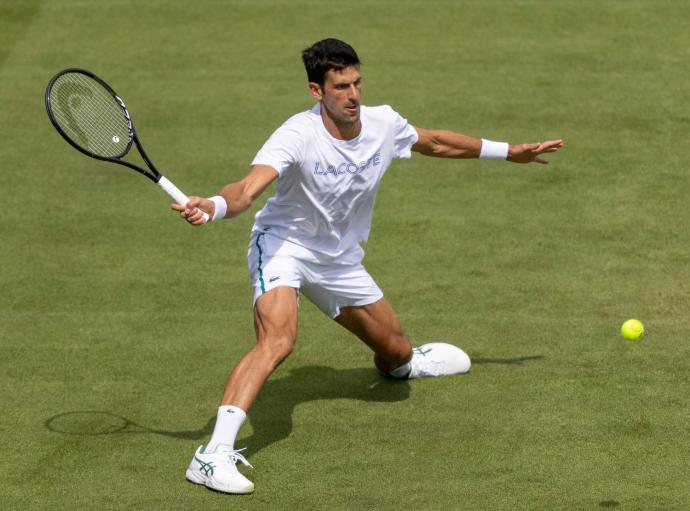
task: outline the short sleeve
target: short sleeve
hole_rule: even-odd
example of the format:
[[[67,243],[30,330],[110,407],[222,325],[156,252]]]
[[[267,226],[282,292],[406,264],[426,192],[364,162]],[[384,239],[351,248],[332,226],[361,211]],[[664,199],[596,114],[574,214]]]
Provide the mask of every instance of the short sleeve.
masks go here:
[[[268,165],[274,168],[280,176],[289,168],[301,160],[303,145],[303,139],[300,131],[293,126],[283,125],[275,131],[258,152],[252,161],[252,165]]]
[[[412,146],[418,141],[418,134],[415,128],[409,124],[407,120],[394,111],[392,111],[394,118],[394,147],[393,158],[411,158],[412,153],[411,150]]]

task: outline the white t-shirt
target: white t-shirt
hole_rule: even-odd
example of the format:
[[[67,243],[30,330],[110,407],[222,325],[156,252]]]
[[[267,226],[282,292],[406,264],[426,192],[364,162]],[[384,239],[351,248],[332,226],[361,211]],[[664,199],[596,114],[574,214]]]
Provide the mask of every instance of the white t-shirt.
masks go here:
[[[359,244],[368,240],[374,203],[380,180],[394,158],[411,158],[411,148],[418,140],[417,132],[410,124],[389,106],[360,107],[361,131],[356,138],[346,141],[333,138],[324,127],[318,103],[312,110],[294,115],[275,131],[253,159],[252,164],[270,165],[280,174],[276,184],[276,193],[256,215],[253,229],[290,242],[281,248],[284,252],[328,263],[340,262],[348,264],[362,260],[363,252]],[[277,246],[273,252],[280,253],[281,247]]]

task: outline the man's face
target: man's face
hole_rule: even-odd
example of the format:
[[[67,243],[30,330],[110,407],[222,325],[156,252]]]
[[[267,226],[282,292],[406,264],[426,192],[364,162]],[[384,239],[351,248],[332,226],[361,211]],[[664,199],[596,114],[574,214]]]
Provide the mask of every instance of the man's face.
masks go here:
[[[310,89],[314,97],[319,100],[331,119],[339,124],[354,124],[359,121],[360,113],[361,83],[360,71],[358,66],[352,66],[341,70],[330,70],[326,73],[323,88],[314,82],[310,83]]]

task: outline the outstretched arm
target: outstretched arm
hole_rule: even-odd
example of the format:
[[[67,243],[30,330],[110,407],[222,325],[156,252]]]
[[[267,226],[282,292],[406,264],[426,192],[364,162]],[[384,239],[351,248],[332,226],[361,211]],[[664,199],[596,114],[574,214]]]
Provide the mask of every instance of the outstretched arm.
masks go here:
[[[482,150],[483,144],[492,144],[492,142],[445,130],[431,130],[416,128],[419,138],[417,143],[413,145],[412,150],[421,154],[429,156],[448,158],[478,158],[485,155]],[[507,160],[518,163],[528,163],[532,162],[547,164],[540,156],[542,154],[555,152],[563,146],[562,140],[550,140],[544,142],[521,144],[507,144]],[[484,152],[488,149],[485,145]]]
[[[219,200],[224,200],[226,207],[224,218],[237,216],[248,209],[256,198],[278,177],[278,173],[273,167],[266,165],[255,165],[242,180],[224,186],[218,194]],[[186,205],[172,204],[171,208],[179,212],[181,217],[193,225],[201,225],[205,223],[203,219],[203,212],[205,212],[213,219],[216,211],[216,203],[208,198],[192,196]]]

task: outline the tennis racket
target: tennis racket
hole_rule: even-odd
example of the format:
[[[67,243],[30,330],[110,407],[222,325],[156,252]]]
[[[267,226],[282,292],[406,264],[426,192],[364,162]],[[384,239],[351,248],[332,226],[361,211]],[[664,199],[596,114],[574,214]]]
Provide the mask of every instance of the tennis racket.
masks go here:
[[[130,116],[123,101],[107,83],[90,71],[77,68],[68,68],[57,73],[48,84],[45,95],[46,109],[51,122],[56,129],[68,143],[81,152],[93,158],[120,164],[130,168],[152,180],[178,204],[185,205],[190,199],[168,179],[158,171],[147,156],[137,135]],[[146,165],[147,169],[124,159],[134,144]],[[204,213],[204,221],[208,221],[208,214]]]

